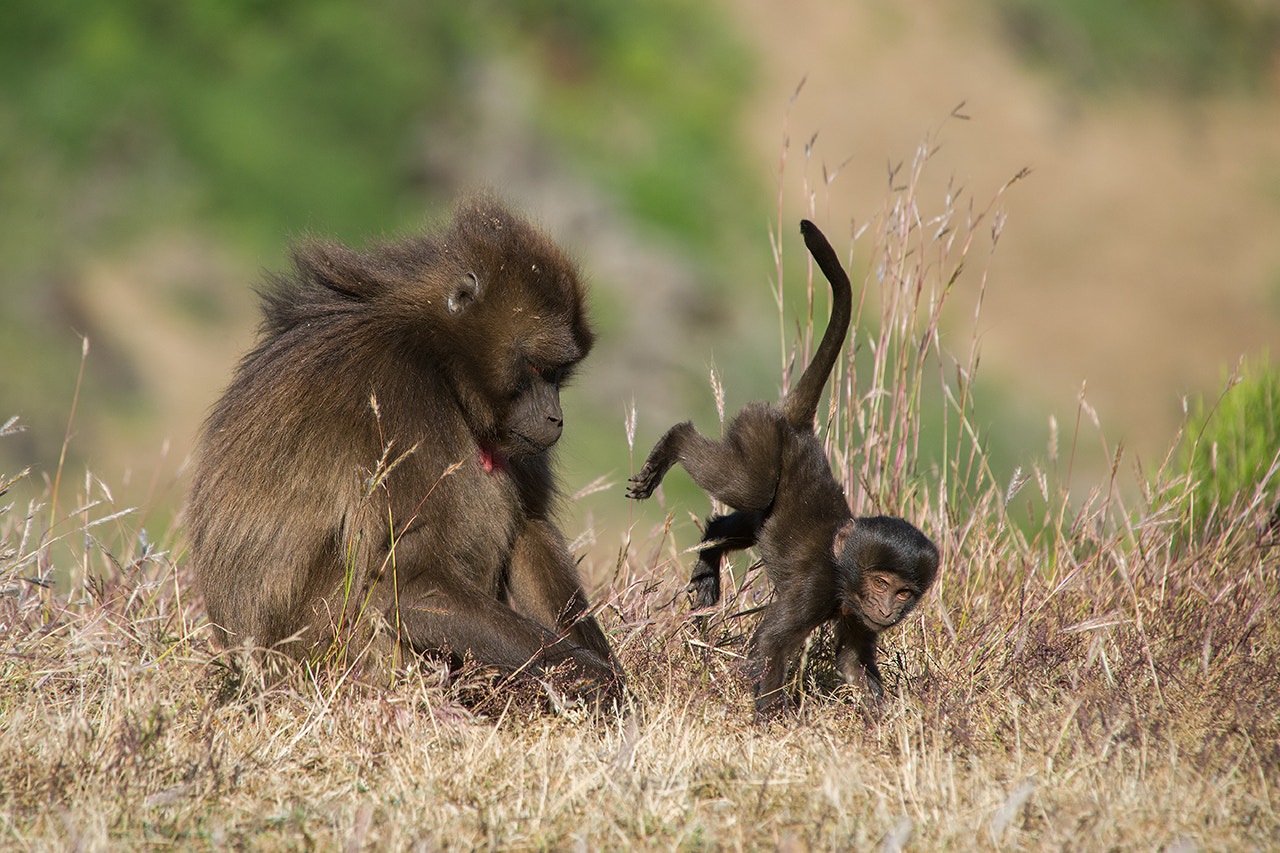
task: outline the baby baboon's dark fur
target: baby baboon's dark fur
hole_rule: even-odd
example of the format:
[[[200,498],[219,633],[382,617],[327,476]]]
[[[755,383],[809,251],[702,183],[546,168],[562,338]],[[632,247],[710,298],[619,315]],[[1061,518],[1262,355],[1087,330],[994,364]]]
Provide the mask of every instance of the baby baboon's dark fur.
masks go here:
[[[852,287],[831,246],[813,223],[800,223],[807,247],[833,288],[832,317],[814,356],[795,387],[776,407],[761,403],[750,404],[732,420],[722,441],[707,440],[688,421],[672,428],[659,441],[630,487],[631,498],[648,498],[674,463],[680,463],[703,490],[738,511],[710,519],[689,587],[696,607],[707,607],[720,599],[720,561],[725,552],[757,545],[776,593],[752,638],[752,663],[757,713],[770,714],[787,706],[783,688],[787,658],[820,623],[836,618],[837,666],[845,681],[864,683],[878,696],[884,691],[874,655],[877,635],[901,621],[933,582],[940,561],[936,547],[925,535],[904,519],[887,517],[853,518],[842,490],[835,479],[813,425],[822,390],[843,344],[851,318]]]
[[[622,679],[605,636],[590,615],[575,564],[551,516],[555,488],[549,451],[562,434],[559,389],[594,343],[577,269],[547,237],[489,198],[460,205],[449,230],[357,252],[336,243],[311,241],[294,249],[295,274],[272,278],[263,293],[264,317],[259,338],[205,424],[188,509],[191,560],[217,637],[224,644],[280,645],[297,657],[323,655],[338,640],[350,641],[352,625],[374,626],[375,665],[382,666],[401,650],[447,652],[513,671],[539,673],[562,662],[599,697],[617,695]]]

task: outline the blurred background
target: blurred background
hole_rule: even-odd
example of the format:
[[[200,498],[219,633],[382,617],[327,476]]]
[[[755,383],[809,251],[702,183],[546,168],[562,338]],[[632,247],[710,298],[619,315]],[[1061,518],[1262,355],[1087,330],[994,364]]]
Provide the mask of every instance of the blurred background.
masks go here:
[[[927,140],[938,147],[922,197],[943,204],[950,185],[982,206],[1023,167],[1033,170],[1000,201],[1007,220],[978,305],[980,276],[966,276],[945,320],[944,345],[963,360],[976,339],[981,352],[981,419],[994,460],[1009,470],[1044,454],[1052,416],[1069,432],[1082,388],[1110,443],[1154,469],[1175,441],[1187,395],[1216,395],[1241,356],[1263,363],[1280,351],[1280,4],[1274,0],[856,0],[460,3],[213,0],[118,0],[57,4],[19,0],[8,7],[0,36],[0,420],[17,415],[26,431],[0,438],[0,472],[33,471],[13,495],[25,502],[56,476],[65,441],[64,480],[83,486],[86,469],[123,505],[141,505],[146,523],[168,525],[187,487],[182,470],[202,418],[254,336],[261,271],[285,266],[289,240],[310,232],[360,244],[446,219],[459,192],[489,186],[511,199],[575,254],[591,284],[600,342],[565,405],[571,421],[560,450],[567,491],[626,480],[633,463],[623,422],[634,402],[638,457],[671,422],[689,417],[713,432],[717,413],[707,374],[714,363],[730,408],[778,395],[782,362],[770,235],[781,211],[787,287],[803,287],[804,258],[794,222],[810,208],[844,255],[852,229],[882,209],[892,170]],[[661,508],[631,508],[616,485],[573,506],[602,546],[617,549],[628,517],[661,520]],[[789,331],[804,297],[784,303]],[[77,398],[83,339],[90,342]]]

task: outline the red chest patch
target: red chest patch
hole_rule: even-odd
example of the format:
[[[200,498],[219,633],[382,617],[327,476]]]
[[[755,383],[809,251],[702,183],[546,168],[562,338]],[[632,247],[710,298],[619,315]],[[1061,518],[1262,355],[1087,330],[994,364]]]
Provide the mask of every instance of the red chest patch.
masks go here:
[[[503,473],[509,469],[509,457],[497,449],[487,444],[481,443],[479,449],[479,462],[485,471],[491,473]]]

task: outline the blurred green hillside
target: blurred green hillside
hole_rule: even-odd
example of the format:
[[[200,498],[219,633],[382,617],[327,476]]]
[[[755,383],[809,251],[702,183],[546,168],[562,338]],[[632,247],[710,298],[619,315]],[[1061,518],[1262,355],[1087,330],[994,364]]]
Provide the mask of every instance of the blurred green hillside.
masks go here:
[[[432,4],[405,2],[162,3],[128,0],[69,5],[22,2],[8,12],[0,36],[0,250],[7,262],[0,284],[0,411],[19,414],[28,431],[5,445],[4,469],[32,463],[47,473],[58,457],[71,407],[82,334],[92,339],[70,450],[73,458],[111,469],[110,454],[160,412],[147,361],[128,341],[162,332],[156,326],[249,324],[255,268],[280,266],[290,237],[314,231],[354,242],[415,228],[448,213],[457,192],[499,180],[498,190],[527,195],[525,173],[543,170],[590,187],[624,220],[671,232],[698,257],[706,287],[721,285],[733,271],[714,261],[742,251],[744,227],[764,197],[727,130],[748,88],[748,62],[711,9],[683,0],[636,5],[583,2]],[[158,276],[150,302],[131,317],[114,317],[102,301],[103,279],[144,278]],[[463,165],[479,137],[502,132],[516,128],[495,156],[535,161],[507,172]],[[147,269],[157,242],[173,244],[185,259]],[[610,322],[609,290],[622,282],[596,282],[602,322]],[[495,76],[517,90],[489,102]],[[191,368],[177,351],[167,369],[179,374]],[[211,401],[222,381],[201,391]],[[505,114],[501,97],[518,102]]]

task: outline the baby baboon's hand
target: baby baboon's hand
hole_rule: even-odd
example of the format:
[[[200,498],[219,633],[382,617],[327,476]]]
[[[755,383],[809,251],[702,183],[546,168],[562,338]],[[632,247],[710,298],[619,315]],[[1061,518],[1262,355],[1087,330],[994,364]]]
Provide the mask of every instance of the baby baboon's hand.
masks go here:
[[[650,497],[661,480],[660,473],[654,469],[647,463],[636,476],[630,478],[627,493],[627,497],[634,500],[643,500]]]

